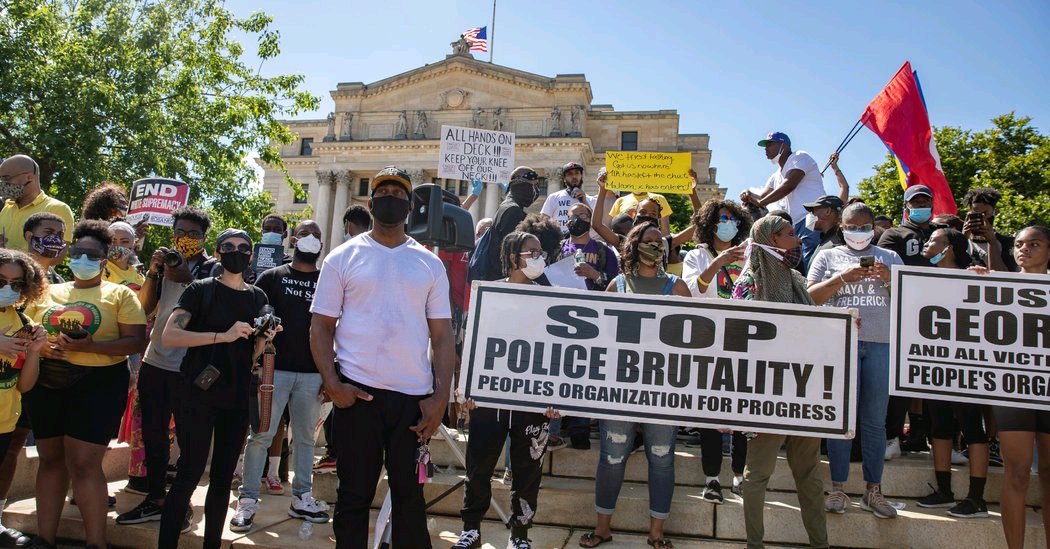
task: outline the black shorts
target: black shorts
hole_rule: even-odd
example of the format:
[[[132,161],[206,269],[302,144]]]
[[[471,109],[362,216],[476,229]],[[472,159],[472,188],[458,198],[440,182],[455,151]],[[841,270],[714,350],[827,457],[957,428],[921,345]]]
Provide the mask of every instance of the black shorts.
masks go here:
[[[32,429],[31,418],[31,410],[29,404],[30,397],[29,396],[30,392],[21,394],[21,412],[16,423],[16,428],[22,428],[30,430]]]
[[[994,406],[993,411],[999,431],[1013,431],[1034,432],[1044,434],[1050,434],[1050,410],[1040,410],[998,406]]]
[[[89,367],[86,375],[71,386],[63,389],[50,389],[39,384],[27,395],[32,412],[32,428],[36,439],[42,439],[65,436],[93,444],[106,445],[117,436],[120,424],[127,402],[130,377],[127,362],[123,361],[115,365],[98,367]]]
[[[931,437],[935,439],[954,439],[956,434],[962,430],[967,444],[982,444],[987,443],[987,435],[984,427],[983,406],[971,403],[928,400],[926,404],[931,418]]]

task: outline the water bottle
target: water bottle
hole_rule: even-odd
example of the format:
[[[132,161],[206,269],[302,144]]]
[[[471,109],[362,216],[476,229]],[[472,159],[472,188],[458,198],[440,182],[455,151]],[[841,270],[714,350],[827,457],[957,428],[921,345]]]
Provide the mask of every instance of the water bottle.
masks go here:
[[[581,250],[577,250],[574,255],[575,264],[578,266],[586,262],[584,252]]]
[[[313,533],[313,523],[309,521],[304,520],[302,525],[299,530],[298,535],[299,539],[304,541],[310,539]]]

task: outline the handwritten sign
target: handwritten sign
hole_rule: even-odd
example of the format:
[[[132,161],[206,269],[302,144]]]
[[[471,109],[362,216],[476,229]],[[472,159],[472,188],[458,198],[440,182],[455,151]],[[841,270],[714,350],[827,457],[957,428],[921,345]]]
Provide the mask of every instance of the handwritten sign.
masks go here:
[[[637,193],[650,192],[668,194],[687,194],[691,192],[692,182],[688,172],[691,167],[691,153],[635,152],[607,151],[606,156],[606,164],[607,176],[606,187],[611,190],[636,192]]]
[[[437,177],[471,181],[477,179],[488,182],[501,183],[509,183],[511,174],[515,166],[514,161],[515,135],[510,132],[497,131],[442,125],[441,130],[440,152]]]
[[[132,185],[128,214],[125,219],[133,225],[145,220],[149,224],[165,226],[173,226],[173,221],[171,214],[174,210],[186,205],[188,201],[189,187],[186,183],[177,180],[161,178],[149,178],[135,181]]]

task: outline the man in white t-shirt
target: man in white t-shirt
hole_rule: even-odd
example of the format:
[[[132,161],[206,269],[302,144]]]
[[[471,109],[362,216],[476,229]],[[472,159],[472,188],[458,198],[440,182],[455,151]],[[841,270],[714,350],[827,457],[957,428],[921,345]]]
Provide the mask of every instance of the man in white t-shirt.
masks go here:
[[[374,220],[373,229],[340,245],[324,259],[314,295],[310,333],[311,351],[323,379],[324,391],[336,406],[334,427],[339,485],[333,525],[338,547],[363,549],[367,546],[369,511],[383,467],[387,468],[392,504],[392,547],[430,547],[422,485],[418,482],[417,458],[420,447],[438,430],[449,397],[455,357],[449,298],[449,283],[441,260],[405,234],[404,225],[411,207],[411,180],[405,171],[389,166],[372,179],[369,206]],[[433,366],[428,356],[428,346],[433,352]]]
[[[759,141],[758,145],[765,148],[766,157],[773,163],[776,169],[767,181],[762,192],[758,195],[747,189],[740,194],[741,201],[760,207],[766,207],[770,210],[779,209],[786,211],[791,215],[794,225],[806,216],[807,212],[803,205],[809,203],[826,194],[818,165],[811,155],[803,151],[792,152],[790,138],[782,132],[772,132],[764,139]]]
[[[562,169],[561,179],[564,188],[548,195],[541,210],[541,214],[557,223],[563,234],[568,233],[569,210],[574,204],[585,203],[593,210],[596,204],[596,198],[586,195],[582,188],[582,184],[584,172],[584,167],[576,162],[568,162]]]

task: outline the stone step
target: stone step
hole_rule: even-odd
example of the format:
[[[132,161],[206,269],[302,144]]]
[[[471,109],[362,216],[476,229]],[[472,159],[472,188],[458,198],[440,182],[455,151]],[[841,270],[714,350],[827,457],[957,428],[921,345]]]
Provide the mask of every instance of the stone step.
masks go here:
[[[927,483],[935,485],[932,458],[928,452],[909,454],[884,463],[882,491],[889,498],[920,498],[932,492]],[[598,441],[593,441],[591,450],[575,450],[570,447],[549,453],[544,465],[544,473],[556,476],[593,479],[600,453]],[[689,448],[680,443],[676,447],[676,485],[701,486],[707,481],[702,469],[699,448]],[[430,447],[434,463],[441,466],[455,465],[462,471],[462,467],[447,444],[442,440],[431,441]],[[783,455],[769,484],[772,490],[794,491],[794,481]],[[1003,480],[1003,468],[990,467],[985,490],[985,500],[992,503],[999,503]],[[647,479],[647,465],[643,452],[639,451],[628,460],[625,480],[643,482]],[[845,487],[846,493],[861,496],[865,487],[861,463],[850,463],[849,480]],[[952,491],[961,498],[968,492],[969,479],[967,466],[952,466]],[[1033,473],[1026,497],[1027,505],[1041,505],[1041,498],[1037,473]],[[732,481],[731,460],[727,455],[723,460],[720,481],[723,486],[730,486]],[[828,490],[831,484],[827,458],[822,456],[824,466],[819,470]],[[467,435],[459,435],[456,444],[465,452]],[[497,470],[502,472],[506,458],[502,454],[497,463]]]
[[[39,455],[36,446],[30,446],[23,449],[18,462],[17,468],[7,499],[11,501],[32,497],[35,492],[35,485],[39,464]],[[116,481],[127,478],[130,450],[127,443],[111,442],[104,456],[102,465],[107,481]],[[124,483],[120,483],[121,489]]]

